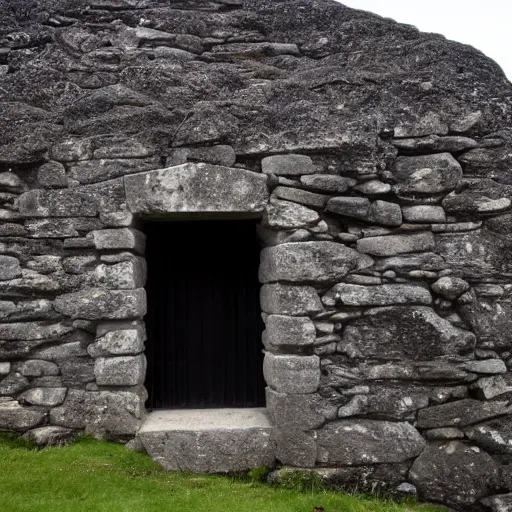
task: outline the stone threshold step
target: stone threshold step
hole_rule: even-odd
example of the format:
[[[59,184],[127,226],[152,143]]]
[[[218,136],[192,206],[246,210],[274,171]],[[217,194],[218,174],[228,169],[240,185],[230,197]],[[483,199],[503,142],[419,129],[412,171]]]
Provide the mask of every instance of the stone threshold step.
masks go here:
[[[149,455],[166,470],[176,470],[197,473],[220,473],[244,471],[258,467],[272,467],[275,461],[275,445],[273,437],[273,429],[266,409],[262,408],[242,409],[161,410],[149,414],[137,435]]]

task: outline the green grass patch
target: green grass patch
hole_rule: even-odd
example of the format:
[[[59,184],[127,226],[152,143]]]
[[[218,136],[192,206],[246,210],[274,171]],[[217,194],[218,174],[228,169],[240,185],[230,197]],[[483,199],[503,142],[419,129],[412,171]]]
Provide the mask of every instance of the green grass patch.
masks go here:
[[[310,491],[273,487],[261,482],[264,470],[257,470],[244,477],[203,476],[164,471],[143,454],[132,452],[119,445],[83,438],[68,446],[39,449],[3,435],[0,439],[0,511],[5,512],[237,512],[311,512],[314,506],[324,507],[325,512],[439,512],[444,510],[438,507],[408,503],[396,503],[316,489]]]

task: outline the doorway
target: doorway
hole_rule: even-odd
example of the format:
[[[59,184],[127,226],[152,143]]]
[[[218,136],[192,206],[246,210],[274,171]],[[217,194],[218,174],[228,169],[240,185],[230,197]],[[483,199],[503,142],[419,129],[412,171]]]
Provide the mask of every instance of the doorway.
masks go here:
[[[256,223],[251,221],[217,221],[149,222],[144,226],[147,237],[146,257],[148,265],[148,313],[146,317],[148,336],[146,353],[148,361],[146,386],[149,394],[148,409],[193,408],[258,407],[265,406],[261,333],[263,329],[259,300],[258,266],[260,249],[256,236]]]

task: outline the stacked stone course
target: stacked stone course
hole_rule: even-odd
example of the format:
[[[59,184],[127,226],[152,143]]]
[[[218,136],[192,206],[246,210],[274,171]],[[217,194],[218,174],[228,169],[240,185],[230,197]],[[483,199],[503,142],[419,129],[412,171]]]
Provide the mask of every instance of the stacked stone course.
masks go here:
[[[259,218],[261,307],[266,327],[263,337],[268,410],[274,427],[275,456],[280,465],[319,473],[328,483],[348,489],[417,492],[422,499],[445,503],[459,510],[505,510],[512,491],[512,406],[512,207],[512,91],[496,65],[471,49],[326,1],[290,1],[184,0],[168,7],[149,0],[96,0],[82,9],[64,0],[36,9],[33,20],[22,21],[7,8],[0,43],[0,313],[0,428],[21,432],[41,443],[57,443],[82,431],[122,441],[135,437],[145,415],[145,353],[146,276],[144,218]],[[475,64],[471,72],[460,71],[459,60]],[[38,97],[33,90],[38,79],[44,85]],[[277,481],[286,469],[278,469],[271,477]]]

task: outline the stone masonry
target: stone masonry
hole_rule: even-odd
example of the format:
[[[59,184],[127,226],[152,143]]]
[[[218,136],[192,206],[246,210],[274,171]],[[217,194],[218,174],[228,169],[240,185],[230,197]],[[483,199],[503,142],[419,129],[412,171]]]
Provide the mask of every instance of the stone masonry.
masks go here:
[[[419,499],[443,503],[459,511],[505,511],[512,501],[512,135],[512,87],[496,64],[474,49],[328,0],[26,0],[0,0],[0,397],[0,428],[24,433],[43,443],[57,442],[80,431],[124,441],[134,438],[145,416],[145,326],[145,237],[140,223],[146,218],[256,218],[262,247],[260,272],[268,411],[272,420],[277,469],[272,478],[293,467],[316,472],[332,485],[346,489],[417,492]]]

